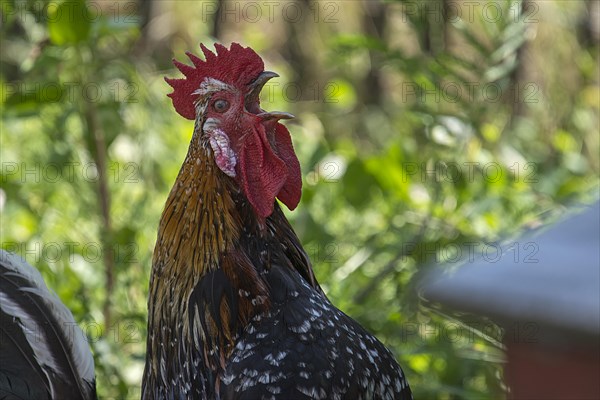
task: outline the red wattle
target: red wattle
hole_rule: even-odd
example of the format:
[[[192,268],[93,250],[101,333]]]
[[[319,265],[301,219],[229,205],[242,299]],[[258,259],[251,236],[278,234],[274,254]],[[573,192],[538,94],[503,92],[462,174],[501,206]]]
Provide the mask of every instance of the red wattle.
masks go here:
[[[275,133],[275,139],[276,151],[278,155],[284,162],[287,167],[287,178],[277,197],[280,200],[291,210],[295,209],[300,201],[302,184],[301,171],[299,162],[295,154],[290,134],[284,125],[277,123]]]
[[[260,216],[266,219],[272,212],[276,196],[291,210],[295,209],[299,202],[301,195],[301,174],[299,162],[295,154],[289,132],[282,124],[276,123],[274,134],[274,143],[270,143],[267,138],[264,125],[259,125],[250,136],[246,138],[239,152],[239,169],[240,185],[249,201]]]
[[[244,141],[240,154],[240,158],[239,169],[241,181],[241,186],[245,193],[249,201],[256,211],[261,217],[266,218],[272,213],[275,199],[287,179],[287,169],[285,163],[274,153],[269,144],[263,126],[256,130]]]

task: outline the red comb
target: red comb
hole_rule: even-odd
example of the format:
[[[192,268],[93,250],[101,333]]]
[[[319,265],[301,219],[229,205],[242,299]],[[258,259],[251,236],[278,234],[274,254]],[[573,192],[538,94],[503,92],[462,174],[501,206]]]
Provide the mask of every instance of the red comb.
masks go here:
[[[207,49],[204,45],[199,44],[206,60],[202,60],[190,52],[185,52],[193,63],[193,67],[173,59],[174,64],[183,74],[186,78],[165,78],[166,82],[175,90],[168,95],[172,99],[175,110],[182,116],[191,120],[195,119],[195,110],[194,103],[195,97],[192,93],[197,90],[204,79],[210,77],[221,81],[230,85],[240,87],[251,83],[264,69],[264,64],[261,58],[249,47],[244,48],[239,43],[232,43],[230,49],[220,44],[215,43],[216,54]]]

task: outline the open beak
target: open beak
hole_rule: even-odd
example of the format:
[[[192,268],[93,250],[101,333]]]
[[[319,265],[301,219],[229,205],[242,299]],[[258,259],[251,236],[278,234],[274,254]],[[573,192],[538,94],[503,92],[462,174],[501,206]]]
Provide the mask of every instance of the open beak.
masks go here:
[[[265,84],[271,79],[280,76],[276,73],[271,71],[263,71],[249,86],[249,91],[245,98],[246,109],[251,112],[253,112],[264,121],[270,120],[291,119],[296,118],[291,113],[275,111],[273,112],[266,112],[258,107],[257,108],[260,93]]]

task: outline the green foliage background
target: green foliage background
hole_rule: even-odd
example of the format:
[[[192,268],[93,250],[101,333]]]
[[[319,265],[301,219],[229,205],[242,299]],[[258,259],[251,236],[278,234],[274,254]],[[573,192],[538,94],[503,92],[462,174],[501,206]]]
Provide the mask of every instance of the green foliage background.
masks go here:
[[[259,2],[250,10],[247,2],[177,1],[146,2],[2,1],[0,84],[2,91],[0,230],[2,248],[17,252],[42,271],[46,281],[72,311],[89,338],[95,357],[100,398],[137,398],[145,354],[147,290],[153,244],[162,207],[187,150],[193,124],[174,113],[163,76],[179,76],[169,58],[185,59],[184,51],[199,53],[198,43],[237,41],[255,48],[270,69],[282,75],[263,91],[263,108],[293,112],[298,119],[288,124],[304,173],[304,191],[300,207],[288,215],[312,259],[319,280],[333,302],[364,325],[392,349],[404,367],[417,399],[502,398],[506,391],[502,376],[503,353],[500,329],[486,320],[456,318],[431,309],[419,299],[417,282],[425,269],[457,265],[466,243],[481,248],[552,220],[574,202],[589,202],[598,197],[599,143],[598,32],[593,29],[597,11],[591,2],[533,1],[455,2],[301,1]],[[527,249],[515,261],[523,262]]]

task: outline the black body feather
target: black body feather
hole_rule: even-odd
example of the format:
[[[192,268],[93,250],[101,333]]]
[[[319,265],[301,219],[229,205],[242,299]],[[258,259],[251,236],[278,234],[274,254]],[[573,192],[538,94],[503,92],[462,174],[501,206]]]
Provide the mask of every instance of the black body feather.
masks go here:
[[[220,379],[222,398],[234,400],[269,399],[323,400],[327,399],[336,400],[407,400],[412,399],[411,390],[401,368],[384,345],[352,319],[331,304],[324,294],[310,286],[297,271],[274,265],[264,275],[270,286],[273,306],[268,312],[256,316],[241,335]]]
[[[405,375],[389,350],[355,321],[334,306],[327,298],[314,277],[309,259],[277,203],[273,215],[266,219],[264,228],[259,227],[253,213],[247,212],[242,215],[243,234],[232,250],[223,257],[221,266],[203,275],[184,299],[187,307],[175,324],[148,328],[150,333],[165,332],[160,341],[159,353],[154,356],[150,345],[147,362],[155,356],[161,369],[160,379],[152,380],[148,363],[141,397],[146,400],[170,399],[239,400],[411,400],[412,393]],[[259,280],[267,289],[269,307],[261,307],[262,302],[246,284]],[[252,299],[252,314],[245,324],[236,319],[246,299]],[[234,272],[256,271],[256,277],[251,279],[242,275],[232,279],[225,273],[230,262]],[[231,327],[233,332],[233,347],[226,351],[224,337],[217,335]],[[190,327],[191,341],[180,340],[183,335],[177,331],[187,323]],[[236,202],[240,210],[249,210],[242,198]],[[176,354],[186,361],[175,362],[165,358]]]
[[[0,399],[60,399],[95,399],[96,395],[93,358],[84,335],[76,323],[71,313],[58,298],[46,286],[39,272],[16,255],[0,250]]]

